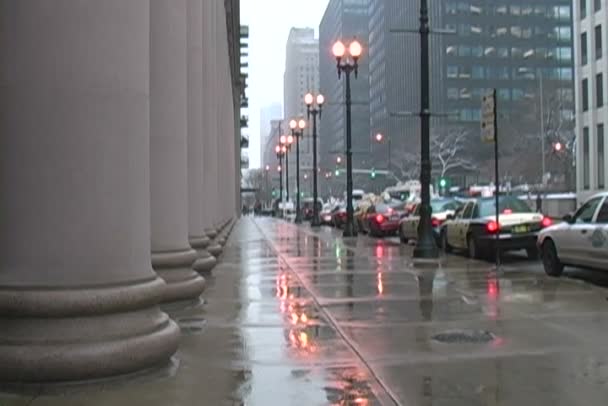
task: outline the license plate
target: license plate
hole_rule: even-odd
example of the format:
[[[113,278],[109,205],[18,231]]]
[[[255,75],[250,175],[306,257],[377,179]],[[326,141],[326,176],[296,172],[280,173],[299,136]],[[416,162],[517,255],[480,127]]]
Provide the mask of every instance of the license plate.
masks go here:
[[[520,225],[522,226],[514,226],[512,230],[514,234],[515,233],[525,233],[529,232],[529,227],[525,225]]]

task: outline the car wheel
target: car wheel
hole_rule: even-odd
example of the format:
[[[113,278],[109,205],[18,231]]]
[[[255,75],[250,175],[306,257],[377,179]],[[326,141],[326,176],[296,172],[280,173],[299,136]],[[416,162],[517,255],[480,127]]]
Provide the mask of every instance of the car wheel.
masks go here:
[[[441,247],[446,253],[450,253],[452,252],[452,248],[449,243],[447,233],[444,229],[441,234]]]
[[[562,275],[564,267],[559,258],[555,245],[552,240],[548,240],[543,243],[542,249],[542,260],[545,271],[548,276],[558,277]]]
[[[467,239],[468,254],[469,258],[474,259],[480,259],[481,256],[478,248],[477,243],[472,235],[470,235]]]
[[[530,247],[532,248],[527,248],[526,251],[528,259],[531,260],[535,261],[539,259],[539,250],[535,247]]]

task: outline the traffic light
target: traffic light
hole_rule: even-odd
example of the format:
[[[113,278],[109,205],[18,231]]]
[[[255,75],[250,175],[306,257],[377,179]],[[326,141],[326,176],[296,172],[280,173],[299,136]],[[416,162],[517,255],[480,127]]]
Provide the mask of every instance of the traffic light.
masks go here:
[[[277,195],[277,191],[276,190],[272,190],[272,197],[276,197]]]
[[[445,189],[447,187],[448,183],[447,179],[445,178],[441,178],[439,182],[439,186],[443,189]]]
[[[371,173],[370,175],[372,179],[375,179],[376,177],[376,172],[375,168],[372,168]]]
[[[336,177],[340,176],[340,170],[338,169],[335,170],[335,175]]]

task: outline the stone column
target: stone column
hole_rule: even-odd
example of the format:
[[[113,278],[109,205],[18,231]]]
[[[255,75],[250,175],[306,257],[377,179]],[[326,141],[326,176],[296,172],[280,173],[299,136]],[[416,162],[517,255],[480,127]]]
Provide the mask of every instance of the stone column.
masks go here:
[[[0,381],[37,382],[91,379],[132,372],[166,362],[177,349],[179,334],[177,326],[158,307],[166,285],[152,270],[150,253],[149,46],[149,0],[18,0],[0,0],[0,188]]]
[[[228,154],[229,142],[227,131],[228,122],[234,119],[228,109],[228,101],[231,96],[230,69],[228,53],[228,42],[226,24],[226,17],[224,5],[222,4],[217,7],[216,14],[216,20],[218,21],[216,46],[218,97],[218,145],[219,168],[218,173],[225,174],[219,187],[220,191],[220,198],[223,203],[221,207],[220,218],[223,225],[229,218],[231,196],[233,188],[232,168],[233,162]]]
[[[217,7],[221,7],[220,1],[204,1],[203,6],[203,85],[204,90],[203,111],[204,125],[203,138],[203,150],[204,155],[203,164],[204,168],[203,175],[205,194],[205,209],[203,213],[204,217],[205,233],[211,239],[216,239],[217,233],[215,227],[218,217],[214,210],[219,195],[215,192],[218,180],[218,172],[215,166],[218,159],[216,151],[216,143],[217,130],[216,126],[218,97],[216,90],[216,46],[217,30],[215,14]],[[223,248],[215,241],[211,241],[207,251],[216,257],[221,254]]]
[[[188,240],[188,179],[187,146],[188,130],[187,43],[187,0],[150,0],[150,117],[151,197],[152,267],[163,278],[167,284],[164,302],[198,298],[204,289],[205,281],[192,267],[198,255],[191,247]]]
[[[203,15],[203,0],[188,0],[187,42],[188,48],[188,65],[187,69],[188,87],[188,169],[189,209],[189,238],[191,246],[197,250],[198,258],[193,266],[195,270],[201,272],[208,272],[216,265],[216,259],[208,252],[207,248],[210,242],[204,231],[205,225],[203,215],[204,206],[203,193],[203,161],[204,157],[203,144],[203,122],[202,118],[203,100],[203,27],[202,23]]]

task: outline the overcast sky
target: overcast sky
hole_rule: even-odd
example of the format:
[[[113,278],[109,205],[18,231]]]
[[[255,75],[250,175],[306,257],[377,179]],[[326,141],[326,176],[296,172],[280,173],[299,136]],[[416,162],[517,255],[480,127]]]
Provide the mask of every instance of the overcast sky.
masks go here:
[[[260,109],[275,102],[283,103],[283,77],[285,62],[285,48],[289,30],[293,27],[310,27],[315,28],[318,37],[318,27],[329,0],[241,0],[241,24],[248,25],[250,30],[249,47],[249,75],[247,92],[249,99],[249,128],[250,144],[249,155],[251,168],[260,167]]]

